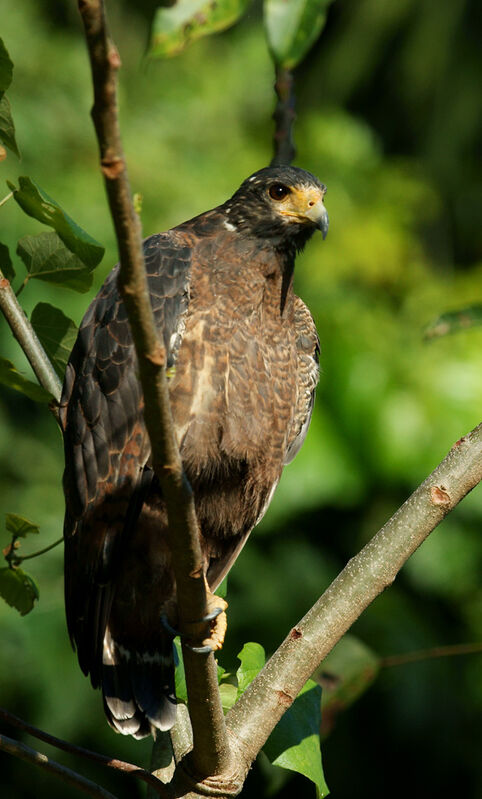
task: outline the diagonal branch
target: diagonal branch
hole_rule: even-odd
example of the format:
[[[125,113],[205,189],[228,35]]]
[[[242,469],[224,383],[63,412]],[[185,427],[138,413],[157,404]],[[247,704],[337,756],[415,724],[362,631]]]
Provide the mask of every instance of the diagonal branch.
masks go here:
[[[477,428],[456,443],[442,462],[417,489],[385,525],[358,554],[349,561],[345,568],[301,621],[293,629],[269,661],[228,714],[227,721],[229,731],[236,736],[247,767],[252,762],[275,726],[313,672],[367,606],[388,586],[393,582],[398,572],[409,557],[460,500],[482,480],[482,423]]]
[[[117,238],[120,260],[119,286],[127,311],[137,355],[145,404],[144,417],[152,448],[153,467],[160,483],[167,507],[169,523],[169,538],[177,586],[180,623],[194,622],[206,615],[206,595],[201,552],[192,490],[184,474],[173,425],[165,371],[165,352],[156,331],[148,290],[143,257],[140,222],[133,206],[118,124],[116,92],[119,55],[107,32],[103,0],[78,0],[90,58],[94,90],[94,103],[92,114],[100,150],[100,162]],[[213,655],[199,657],[185,649],[185,663],[190,712],[193,729],[193,749],[190,766],[197,776],[218,773],[226,768],[231,758],[217,683],[216,667]]]
[[[0,707],[0,718],[9,724],[23,730],[29,734],[56,748],[82,757],[103,766],[135,776],[153,787],[159,795],[161,787],[158,780],[151,773],[133,764],[103,755],[99,753],[80,747],[62,739],[60,739],[26,722],[22,719],[6,710]],[[168,796],[167,791],[164,795]]]
[[[59,777],[68,784],[83,791],[96,799],[117,799],[114,795],[95,783],[51,759],[45,755],[19,742],[13,740],[4,735],[0,735],[0,749],[16,757],[38,766],[47,771]]]
[[[8,323],[14,336],[17,340],[25,354],[41,386],[53,396],[56,403],[52,402],[51,409],[58,422],[58,405],[62,387],[60,381],[33,328],[20,305],[9,283],[0,270],[0,308]]]

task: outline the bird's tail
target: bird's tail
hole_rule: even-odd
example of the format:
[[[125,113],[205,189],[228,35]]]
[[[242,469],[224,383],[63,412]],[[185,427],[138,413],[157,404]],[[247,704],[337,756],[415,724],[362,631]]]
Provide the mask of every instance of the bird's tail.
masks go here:
[[[154,651],[140,651],[114,640],[107,626],[103,644],[102,687],[105,714],[109,723],[119,733],[132,735],[136,738],[142,738],[151,733],[153,727],[166,732],[174,725],[176,718],[176,704],[174,672],[175,668],[175,652],[172,638],[163,633]]]

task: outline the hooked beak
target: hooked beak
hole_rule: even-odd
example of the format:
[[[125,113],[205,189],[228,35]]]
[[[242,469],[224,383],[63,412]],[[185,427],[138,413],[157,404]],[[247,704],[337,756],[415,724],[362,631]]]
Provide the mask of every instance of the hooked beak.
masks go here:
[[[328,232],[329,224],[329,219],[327,211],[321,198],[317,202],[305,211],[306,217],[312,221],[321,232],[324,240]]]

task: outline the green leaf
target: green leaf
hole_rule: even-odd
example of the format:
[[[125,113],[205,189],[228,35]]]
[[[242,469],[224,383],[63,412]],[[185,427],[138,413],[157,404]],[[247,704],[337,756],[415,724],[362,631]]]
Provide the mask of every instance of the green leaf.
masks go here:
[[[38,303],[31,314],[31,323],[44,349],[52,363],[58,375],[62,379],[64,375],[69,356],[76,339],[78,330],[74,322],[63,314],[61,310],[47,303]]]
[[[262,749],[272,764],[302,774],[316,784],[318,796],[323,797],[327,795],[329,791],[324,778],[322,765],[319,734],[321,719],[320,703],[321,699],[321,688],[310,679],[285,713]]]
[[[185,678],[185,673],[182,653],[182,649],[179,637],[175,637],[174,644],[177,662],[175,670],[175,689],[177,700],[185,704],[187,703],[187,688]]]
[[[218,596],[224,599],[225,599],[227,595],[228,585],[228,577],[227,575],[216,589],[216,596]]]
[[[482,305],[475,305],[456,311],[446,312],[440,316],[426,328],[423,339],[428,340],[468,329],[482,324]]]
[[[330,733],[335,723],[337,716],[357,700],[359,696],[366,691],[377,677],[380,665],[378,656],[361,641],[353,635],[345,635],[334,648],[312,677],[322,688],[322,733],[324,737]]]
[[[12,536],[24,538],[30,534],[39,534],[40,531],[39,526],[25,518],[17,514],[7,512],[5,525],[7,530]]]
[[[8,247],[2,243],[0,243],[0,270],[4,277],[11,282],[15,279],[15,272],[10,256]]]
[[[13,363],[5,358],[0,358],[0,383],[20,392],[36,402],[47,403],[52,400],[52,395],[36,383],[25,378],[21,373],[17,371]]]
[[[250,642],[244,645],[242,650],[237,656],[241,662],[236,674],[238,682],[238,697],[243,693],[265,664],[265,652],[261,644]]]
[[[35,600],[38,600],[39,596],[38,588],[32,577],[19,568],[14,568],[6,567],[0,569],[0,594],[7,603],[18,610],[23,617],[33,609]]]
[[[264,7],[264,23],[269,47],[274,61],[279,65],[288,69],[295,67],[305,56],[318,37],[326,21],[327,9],[332,0],[280,0],[265,0]]]
[[[15,127],[14,125],[9,101],[5,95],[0,100],[0,141],[14,153],[20,159],[20,154],[15,137]]]
[[[13,64],[10,58],[7,50],[2,39],[0,37],[0,98],[11,83],[13,74]]]
[[[224,713],[227,713],[235,703],[237,699],[238,694],[238,690],[236,686],[230,683],[225,682],[219,685],[219,690],[221,701],[222,706]]]
[[[85,265],[91,269],[98,265],[104,253],[104,248],[71,219],[54,200],[47,195],[30,177],[19,177],[19,186],[18,190],[11,182],[7,181],[8,186],[14,193],[15,200],[27,214],[47,225],[53,227],[68,249],[77,256]]]
[[[174,5],[167,7],[159,7],[156,12],[153,23],[152,35],[149,53],[150,57],[170,57],[178,54],[191,43],[204,36],[224,30],[235,23],[244,13],[251,0],[178,0]]]
[[[65,247],[57,233],[44,232],[35,236],[26,236],[19,240],[17,247],[17,253],[25,264],[30,278],[39,279],[45,281],[83,293],[87,292],[92,284],[91,268],[86,266],[78,257]]]

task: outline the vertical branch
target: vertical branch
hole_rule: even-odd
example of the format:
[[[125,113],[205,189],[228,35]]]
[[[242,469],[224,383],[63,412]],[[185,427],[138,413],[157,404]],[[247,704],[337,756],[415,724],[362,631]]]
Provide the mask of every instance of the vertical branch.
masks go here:
[[[274,155],[270,166],[291,164],[296,155],[293,139],[293,124],[296,118],[295,107],[294,79],[292,71],[280,65],[276,65],[275,80],[274,88],[277,96],[277,102],[273,116],[275,127],[273,142]]]
[[[100,151],[100,163],[117,238],[120,260],[119,287],[127,312],[138,361],[140,380],[144,396],[144,419],[151,443],[153,468],[159,480],[167,508],[169,541],[176,580],[180,627],[201,620],[207,613],[203,563],[192,490],[184,474],[172,418],[165,369],[165,351],[156,330],[149,294],[143,256],[140,221],[134,209],[121,142],[117,111],[117,73],[120,63],[118,51],[108,35],[103,0],[78,0],[91,64],[94,92],[92,115]],[[188,650],[185,657],[186,677],[194,745],[189,767],[198,775],[213,775],[224,771],[230,760],[230,752],[216,677],[216,666],[213,655],[197,656]]]

